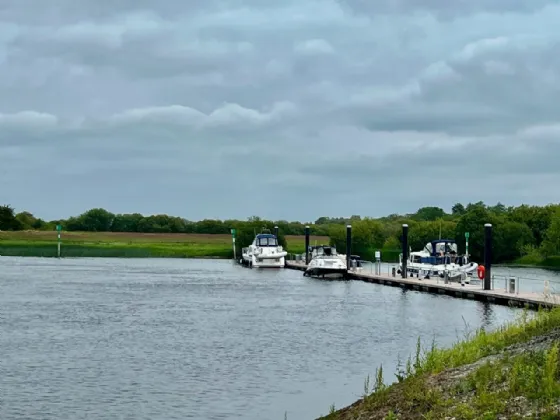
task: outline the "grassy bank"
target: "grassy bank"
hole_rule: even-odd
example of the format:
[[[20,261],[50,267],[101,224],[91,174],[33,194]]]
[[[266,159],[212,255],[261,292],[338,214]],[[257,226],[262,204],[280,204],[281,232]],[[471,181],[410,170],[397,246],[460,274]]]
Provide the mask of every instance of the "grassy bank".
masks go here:
[[[529,266],[543,268],[560,269],[560,256],[541,257],[540,255],[536,254],[530,254],[516,260],[512,265],[523,266]]]
[[[384,385],[382,366],[378,369],[376,377],[372,380],[366,379],[363,397],[351,406],[336,411],[333,405],[328,415],[320,418],[325,420],[376,419],[505,419],[531,418],[552,419],[559,418],[560,394],[559,344],[560,340],[560,309],[541,311],[530,317],[525,311],[522,318],[493,332],[478,331],[474,334],[465,338],[449,349],[440,349],[432,345],[426,352],[418,342],[415,355],[396,371],[397,382],[389,386]]]
[[[177,258],[199,258],[203,257],[226,258],[233,258],[231,235],[191,234],[160,234],[138,233],[104,232],[62,232],[61,254],[65,257],[134,257],[139,258],[154,257]],[[57,256],[57,237],[56,232],[33,231],[19,231],[15,232],[0,232],[0,255],[7,256],[22,256],[53,257]],[[287,246],[290,253],[304,253],[305,243],[305,236],[286,236]],[[328,242],[328,238],[312,236],[311,241]]]

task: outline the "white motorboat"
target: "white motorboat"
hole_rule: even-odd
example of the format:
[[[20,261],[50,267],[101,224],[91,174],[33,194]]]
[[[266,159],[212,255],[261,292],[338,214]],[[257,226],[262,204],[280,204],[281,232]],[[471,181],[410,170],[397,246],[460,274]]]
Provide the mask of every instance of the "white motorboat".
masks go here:
[[[309,264],[304,272],[304,276],[308,276],[326,278],[333,278],[346,277],[348,272],[347,261],[347,257],[344,253],[339,255],[335,247],[323,245],[319,245],[317,246],[311,246],[309,249],[311,255]],[[351,255],[352,265],[351,270],[356,271],[361,269],[361,263],[358,255]],[[305,253],[303,257],[305,259]]]
[[[256,235],[251,245],[242,249],[242,264],[254,268],[283,268],[285,265],[285,259],[287,252],[279,245],[277,237],[270,233],[261,233]]]
[[[407,260],[407,275],[428,278],[432,276],[446,277],[451,281],[462,281],[466,283],[470,283],[470,279],[476,271],[478,267],[477,263],[470,261],[468,254],[463,255],[459,255],[457,244],[454,240],[448,239],[438,239],[427,243],[422,251],[411,252]],[[402,254],[399,255],[399,265],[397,273],[402,273]]]

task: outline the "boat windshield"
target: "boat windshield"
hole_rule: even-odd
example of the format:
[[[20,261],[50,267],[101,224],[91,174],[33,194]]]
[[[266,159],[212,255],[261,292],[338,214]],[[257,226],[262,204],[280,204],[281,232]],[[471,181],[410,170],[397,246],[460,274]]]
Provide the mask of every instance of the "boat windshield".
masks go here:
[[[261,237],[257,239],[257,246],[263,247],[270,246],[278,246],[277,238],[273,237]]]
[[[456,243],[445,242],[441,241],[443,242],[438,242],[434,243],[435,247],[435,251],[433,248],[432,243],[427,244],[426,246],[426,250],[432,254],[434,253],[438,254],[443,253],[445,254],[450,253],[456,253],[458,252],[458,248]]]
[[[321,247],[317,248],[316,252],[318,256],[332,256],[337,255],[336,249],[332,247]]]

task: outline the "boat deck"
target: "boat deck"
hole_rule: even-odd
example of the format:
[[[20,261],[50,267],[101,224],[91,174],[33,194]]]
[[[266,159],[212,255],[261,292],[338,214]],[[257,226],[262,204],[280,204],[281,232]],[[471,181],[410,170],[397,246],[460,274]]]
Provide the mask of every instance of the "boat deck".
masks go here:
[[[349,270],[347,278],[351,280],[358,280],[370,283],[380,284],[431,293],[441,294],[455,297],[482,301],[509,306],[526,306],[535,310],[538,306],[549,307],[560,306],[560,296],[548,293],[526,292],[510,293],[504,288],[495,288],[492,290],[483,290],[481,284],[466,284],[462,286],[461,284],[452,282],[445,284],[443,279],[439,278],[423,279],[411,277],[404,279],[399,275],[395,277],[387,275]],[[306,266],[303,262],[286,261],[285,267],[293,270],[305,271]]]

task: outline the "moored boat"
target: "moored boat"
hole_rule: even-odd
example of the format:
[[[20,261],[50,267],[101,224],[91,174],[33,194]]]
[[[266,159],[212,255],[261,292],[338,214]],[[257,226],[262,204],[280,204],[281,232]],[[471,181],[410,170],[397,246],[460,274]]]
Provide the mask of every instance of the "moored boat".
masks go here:
[[[347,256],[344,254],[339,254],[334,246],[321,245],[316,245],[309,248],[310,255],[310,261],[304,273],[304,276],[308,276],[324,278],[345,278],[348,272],[347,261]],[[361,269],[361,263],[358,255],[351,255],[352,266],[351,269],[356,271]]]
[[[279,243],[277,236],[268,232],[266,233],[261,233],[256,235],[251,245],[242,249],[242,264],[254,268],[283,268],[285,265],[285,258],[287,253]]]
[[[438,276],[442,278],[447,274],[448,278],[453,280],[460,279],[466,283],[470,283],[470,279],[476,271],[478,267],[477,263],[470,261],[468,254],[460,255],[458,251],[457,243],[451,239],[439,239],[428,242],[422,251],[410,252],[406,265],[407,275],[412,276],[429,278],[432,276]],[[399,258],[399,265],[397,273],[402,273],[402,253]]]

